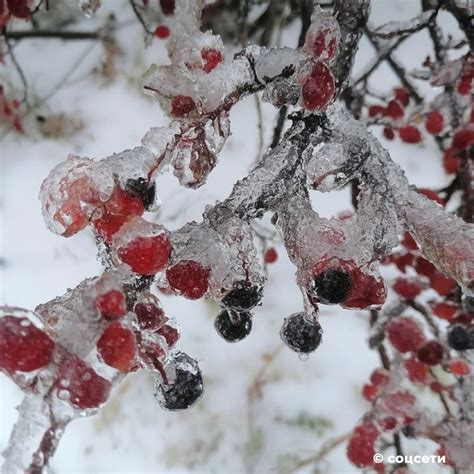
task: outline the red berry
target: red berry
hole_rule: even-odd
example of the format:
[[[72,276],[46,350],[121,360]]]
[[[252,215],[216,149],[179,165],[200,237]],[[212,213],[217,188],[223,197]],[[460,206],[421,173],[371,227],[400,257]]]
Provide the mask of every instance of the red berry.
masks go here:
[[[160,326],[166,321],[166,318],[163,309],[154,304],[150,303],[137,303],[134,308],[134,311],[137,317],[139,324],[142,329],[153,330],[157,329]]]
[[[386,417],[382,419],[379,423],[383,430],[385,431],[389,431],[394,430],[397,425],[397,421],[395,417],[389,416],[391,417]]]
[[[169,347],[171,348],[175,345],[179,338],[179,332],[176,328],[171,326],[167,324],[165,324],[156,331],[159,334],[165,338]]]
[[[389,140],[393,140],[395,136],[394,130],[390,127],[384,127],[383,132],[384,137]]]
[[[103,317],[107,319],[111,319],[118,318],[126,314],[126,302],[125,297],[123,293],[117,290],[112,290],[104,294],[97,296],[95,300],[95,306],[99,311]]]
[[[267,249],[264,255],[264,261],[266,264],[270,264],[275,262],[277,260],[278,256],[277,251],[272,247],[271,247]]]
[[[97,344],[98,351],[101,357],[106,364],[122,372],[129,372],[134,364],[136,356],[136,342],[135,337],[132,331],[122,326],[117,322],[109,325],[104,331]]]
[[[461,76],[457,86],[457,90],[460,95],[468,95],[472,92],[471,91],[472,76],[468,74]]]
[[[376,117],[381,117],[385,115],[386,110],[384,106],[375,104],[376,105],[370,105],[368,108],[368,113],[369,117],[373,118]]]
[[[432,309],[433,313],[439,318],[444,319],[448,321],[452,321],[459,308],[456,304],[449,302],[439,302],[434,305]]]
[[[385,394],[380,402],[386,411],[390,414],[397,417],[403,417],[407,422],[407,418],[411,418],[413,407],[416,401],[415,396],[411,393],[407,391],[399,391],[393,393]]]
[[[333,98],[335,90],[335,83],[333,75],[330,69],[323,62],[315,62],[310,70],[309,74],[305,75],[302,81],[302,88],[301,92],[302,102],[302,106],[307,110],[315,112],[318,112],[326,108]]]
[[[154,34],[155,36],[160,39],[165,39],[169,37],[170,35],[170,30],[168,26],[164,25],[160,25],[155,29]]]
[[[175,10],[175,0],[160,0],[160,4],[162,11],[164,15],[173,15]]]
[[[223,58],[222,54],[219,50],[207,48],[204,48],[201,52],[201,56],[204,62],[203,68],[206,73],[210,72],[221,63]]]
[[[421,134],[418,128],[414,126],[410,125],[408,125],[399,128],[399,133],[400,137],[405,143],[414,144],[421,142],[422,138]]]
[[[465,376],[469,374],[470,372],[470,367],[468,363],[463,360],[459,359],[455,360],[454,360],[449,363],[449,367],[452,373],[457,376]]]
[[[111,383],[99,375],[91,368],[78,358],[70,358],[63,362],[59,368],[57,383],[57,387],[58,398],[62,399],[66,399],[74,406],[81,409],[94,408],[98,407],[106,401],[109,395],[111,388]],[[65,392],[66,396],[62,396]]]
[[[417,355],[418,359],[422,362],[430,366],[434,366],[440,363],[443,357],[444,353],[444,348],[439,342],[435,341],[429,341],[419,348]]]
[[[403,108],[397,100],[392,100],[388,103],[385,114],[389,117],[395,120],[401,119],[404,115],[404,110]]]
[[[435,290],[439,295],[444,296],[448,295],[457,287],[457,282],[451,278],[446,276],[441,272],[437,270],[433,275],[431,279],[430,278],[431,284],[431,288]]]
[[[415,280],[411,279],[399,278],[393,286],[394,291],[398,294],[405,299],[410,300],[414,300],[421,292],[424,288]]]
[[[386,329],[387,335],[392,345],[400,352],[404,353],[418,350],[422,346],[425,341],[425,337],[422,329],[416,321],[409,317],[402,316],[390,320],[387,324]]]
[[[118,256],[120,260],[130,266],[133,272],[143,275],[152,276],[165,268],[171,253],[171,244],[169,240],[164,234],[150,237],[137,237],[127,244],[118,249]]]
[[[187,298],[192,299],[199,299],[207,292],[209,284],[210,269],[204,267],[196,261],[188,260],[183,260],[167,270],[166,275],[168,281],[171,287],[178,291]]]
[[[183,117],[196,109],[196,104],[192,97],[179,95],[175,96],[171,99],[171,114],[176,117]]]
[[[388,371],[384,369],[378,368],[373,371],[370,377],[370,381],[376,386],[387,385],[390,380],[390,375]]]
[[[410,358],[404,362],[404,366],[408,374],[409,380],[416,383],[426,383],[429,375],[429,370],[427,366],[423,363],[419,361],[414,358]]]
[[[309,55],[310,55],[315,59],[327,61],[333,59],[336,53],[338,44],[339,34],[336,22],[327,19],[325,22],[313,22],[306,33],[305,42],[305,47]]]
[[[363,424],[356,426],[349,440],[347,450],[348,460],[356,466],[361,468],[370,466],[374,463],[373,459],[375,452],[374,446],[380,434],[378,430],[372,422],[364,422]]]
[[[121,227],[133,217],[142,215],[144,211],[143,203],[140,197],[132,195],[124,191],[120,187],[116,187],[110,198],[105,204],[101,218],[93,221],[94,228],[99,236],[103,238],[106,243],[111,244],[114,235],[119,231]]]
[[[362,391],[362,396],[368,401],[372,401],[376,399],[377,393],[378,390],[376,386],[371,384],[365,384]]]
[[[31,17],[31,13],[28,0],[7,0],[8,8],[12,16],[22,19],[27,19]]]
[[[406,272],[406,267],[408,266],[412,266],[412,265],[414,261],[415,257],[414,255],[410,253],[405,253],[407,254],[394,254],[390,257],[392,257],[392,262],[390,262],[396,265],[398,269],[404,273]]]
[[[466,149],[469,147],[474,145],[474,127],[468,127],[461,129],[456,132],[453,138],[452,145],[452,149],[455,151],[461,151]]]
[[[429,112],[426,116],[425,127],[428,132],[433,135],[436,135],[440,134],[444,127],[444,117],[438,110],[434,110]]]
[[[443,166],[447,174],[455,174],[458,172],[460,163],[459,157],[458,157],[456,152],[452,149],[450,148],[446,150],[445,151],[443,155]]]
[[[50,337],[44,332],[36,327],[26,318],[19,318],[12,316],[6,316],[0,319],[0,368],[13,375],[16,371],[29,372],[46,366],[51,361],[54,349],[54,343]]]
[[[410,94],[408,90],[402,87],[399,87],[394,89],[395,99],[399,101],[402,105],[406,107],[408,105],[410,97]]]

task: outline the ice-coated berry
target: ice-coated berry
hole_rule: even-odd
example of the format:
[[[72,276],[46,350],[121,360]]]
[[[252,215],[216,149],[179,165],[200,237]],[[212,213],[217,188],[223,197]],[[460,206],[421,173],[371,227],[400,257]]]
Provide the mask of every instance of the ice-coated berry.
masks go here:
[[[385,111],[385,115],[395,120],[401,119],[404,115],[404,110],[403,108],[397,100],[390,100],[388,104]]]
[[[444,349],[442,345],[438,342],[433,340],[427,342],[418,350],[417,355],[418,360],[425,364],[432,366],[439,364],[442,360],[444,353]]]
[[[327,107],[333,98],[335,91],[335,82],[333,74],[326,64],[318,61],[313,64],[308,74],[305,75],[301,83],[302,88],[301,92],[302,104],[303,108],[309,111],[316,112],[321,111]]]
[[[347,448],[347,456],[351,463],[358,467],[362,468],[367,467],[372,465],[375,452],[375,444],[380,434],[379,431],[373,423],[368,421],[357,426],[352,433]]]
[[[222,62],[222,53],[218,50],[209,48],[205,48],[201,50],[201,56],[203,60],[204,64],[203,63],[203,68],[206,73],[210,73],[214,69]]]
[[[247,311],[255,307],[260,302],[263,293],[263,289],[257,285],[253,285],[249,282],[245,281],[240,281],[233,284],[231,291],[223,298],[222,303],[226,308],[230,308],[237,311]]]
[[[151,184],[143,178],[139,178],[135,179],[131,178],[127,180],[126,188],[132,193],[140,197],[145,211],[152,205],[155,200],[156,192],[156,188],[155,183]]]
[[[59,367],[57,383],[57,392],[58,398],[65,400],[77,408],[84,409],[96,408],[105,403],[109,395],[111,388],[111,383],[99,375],[91,368],[78,358],[68,358]]]
[[[166,320],[164,312],[162,308],[152,303],[137,303],[134,308],[135,313],[139,324],[142,329],[155,330],[159,328]]]
[[[386,330],[388,338],[393,346],[400,352],[404,353],[417,351],[425,342],[425,337],[421,327],[413,318],[402,316],[390,320],[386,326]]]
[[[136,237],[126,245],[118,248],[118,256],[120,260],[130,266],[131,270],[136,273],[143,275],[150,276],[154,275],[165,268],[171,253],[171,244],[166,235],[161,234],[156,236],[146,237]]]
[[[156,331],[156,333],[157,333],[164,337],[167,343],[169,348],[172,348],[177,342],[180,336],[179,330],[175,327],[168,324],[165,324]]]
[[[19,318],[12,316],[4,316],[0,321],[0,368],[11,374],[18,371],[23,372],[29,372],[44,367],[51,361],[54,349],[54,343],[50,337],[44,332],[35,326],[26,318]]]
[[[340,35],[338,24],[333,17],[320,15],[314,19],[306,34],[304,47],[309,55],[316,59],[326,61],[333,59],[336,54]]]
[[[173,411],[187,409],[201,398],[203,391],[203,381],[201,372],[196,361],[184,353],[177,352],[173,362],[175,363],[176,375],[175,379],[170,384],[164,384],[158,381],[156,389],[155,396],[161,407]]]
[[[196,104],[192,97],[179,95],[175,96],[171,99],[171,114],[176,117],[183,117],[191,112],[196,109]]]
[[[400,137],[405,143],[414,144],[421,142],[422,138],[422,136],[419,130],[416,126],[408,125],[399,128],[399,135]]]
[[[242,312],[238,313],[227,309],[219,313],[215,320],[214,327],[219,335],[228,342],[237,342],[245,338],[250,334],[252,327],[252,315],[247,312]]]
[[[97,344],[97,349],[103,361],[108,365],[122,372],[129,372],[135,363],[137,349],[135,336],[131,330],[122,326],[120,323],[116,322],[109,325],[104,331]]]
[[[464,351],[470,349],[474,349],[474,331],[468,328],[461,324],[455,324],[450,326],[447,333],[447,341],[449,346],[454,349],[458,351]]]
[[[318,321],[307,321],[304,313],[300,312],[292,315],[285,319],[280,332],[281,338],[286,345],[295,352],[308,354],[316,350],[320,344],[322,339],[322,329]]]
[[[343,302],[348,295],[351,287],[351,278],[348,272],[341,268],[329,268],[315,277],[313,281],[313,287],[321,303],[328,304],[337,304]]]
[[[184,296],[189,299],[199,299],[208,291],[209,283],[210,269],[193,260],[183,260],[167,270],[166,275],[169,285],[174,289],[178,291]]]
[[[108,292],[103,294],[96,297],[95,302],[95,306],[99,311],[104,318],[108,319],[112,319],[121,317],[126,314],[126,302],[125,295],[121,291],[117,290],[112,290]]]

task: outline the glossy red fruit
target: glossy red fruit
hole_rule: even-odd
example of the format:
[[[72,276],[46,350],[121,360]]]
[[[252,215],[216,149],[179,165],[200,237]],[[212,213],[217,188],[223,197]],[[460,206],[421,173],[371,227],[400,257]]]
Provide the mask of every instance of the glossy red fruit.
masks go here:
[[[134,308],[135,313],[140,326],[143,329],[151,330],[155,330],[163,324],[166,320],[166,318],[163,309],[151,303],[137,303]]]
[[[459,306],[451,302],[445,301],[447,302],[440,302],[435,304],[432,309],[434,315],[435,315],[441,319],[444,319],[448,321],[452,321],[459,309]]]
[[[302,89],[301,91],[302,105],[307,111],[318,112],[324,110],[329,104],[334,96],[335,90],[335,82],[334,77],[330,69],[322,62],[315,62],[308,74],[304,75],[301,83]]]
[[[434,110],[429,112],[426,116],[425,127],[428,132],[433,135],[439,135],[442,131],[444,127],[444,118],[442,114],[438,110]]]
[[[27,19],[31,17],[30,2],[29,0],[7,0],[8,7],[10,14],[17,18],[23,19]]]
[[[382,386],[387,384],[390,380],[390,373],[385,369],[378,368],[373,371],[370,377],[370,382],[376,386]]]
[[[105,403],[109,395],[111,388],[111,383],[99,375],[91,368],[78,358],[71,358],[64,361],[59,367],[57,383],[57,390],[58,398],[65,400],[77,408],[84,409],[96,408]]]
[[[394,89],[395,100],[396,99],[397,100],[405,107],[409,104],[410,94],[408,90],[402,87],[398,87]]]
[[[0,368],[11,374],[18,372],[28,372],[39,369],[49,364],[52,358],[54,347],[54,342],[46,333],[36,327],[26,318],[19,318],[12,316],[4,316],[0,321]]]
[[[370,105],[368,108],[368,113],[369,117],[373,118],[376,117],[381,117],[385,115],[385,107],[381,105],[376,104],[374,105]]]
[[[210,72],[214,69],[221,63],[223,58],[222,54],[219,50],[208,48],[204,48],[201,52],[201,56],[204,62],[203,68],[206,73]]]
[[[154,275],[165,268],[171,253],[171,243],[165,234],[148,237],[137,237],[127,244],[118,249],[118,256],[120,260],[130,266],[131,270],[135,273],[150,276]]]
[[[440,363],[443,357],[444,353],[444,348],[439,342],[435,341],[429,341],[422,345],[417,352],[417,356],[420,361],[427,365],[434,366]]]
[[[402,118],[404,115],[404,110],[400,103],[396,100],[390,100],[386,108],[385,115],[389,117],[394,120],[398,120]]]
[[[165,324],[156,331],[159,334],[164,337],[167,342],[167,343],[170,348],[174,346],[177,342],[180,336],[179,331],[174,327],[170,325],[166,324]]]
[[[183,260],[167,270],[166,275],[168,281],[171,287],[178,291],[184,296],[189,299],[199,299],[207,292],[209,284],[210,269],[202,266],[200,263],[192,260]]]
[[[420,294],[423,289],[421,284],[415,280],[411,279],[400,278],[396,280],[393,286],[394,291],[403,298],[409,300],[413,300]]]
[[[414,358],[411,358],[404,361],[404,366],[407,372],[409,380],[415,383],[422,383],[422,384],[427,382],[429,377],[429,371],[428,366]]]
[[[113,236],[120,230],[120,228],[134,216],[141,216],[144,212],[143,202],[139,196],[132,195],[126,192],[117,186],[109,199],[103,206],[103,213],[100,219],[93,221],[93,225],[98,235],[104,239],[108,244],[112,243]]]
[[[410,125],[408,125],[399,128],[399,135],[402,141],[406,142],[404,143],[415,144],[421,142],[422,138],[422,136],[418,128],[414,126]]]
[[[267,264],[271,264],[277,261],[278,257],[277,251],[272,247],[271,247],[267,249],[264,255],[264,262]]]
[[[358,467],[362,468],[371,466],[374,462],[373,459],[375,452],[375,444],[380,434],[380,432],[372,422],[367,421],[357,426],[352,433],[347,448],[347,456],[351,463]]]
[[[108,319],[112,319],[121,317],[125,315],[127,310],[126,307],[126,302],[125,295],[121,291],[117,290],[112,290],[104,294],[97,296],[95,300],[95,306],[99,311],[104,318]]]
[[[109,325],[104,331],[97,344],[97,349],[103,361],[108,365],[122,372],[129,372],[132,368],[135,362],[137,349],[135,336],[131,330],[122,326],[117,322]]]
[[[160,25],[155,29],[154,34],[155,36],[160,39],[165,39],[169,37],[171,33],[169,27],[165,25]]]
[[[375,385],[371,384],[365,384],[363,387],[362,391],[362,395],[364,399],[371,402],[375,399],[377,395],[378,389]]]
[[[390,320],[387,324],[386,328],[387,336],[391,343],[398,351],[403,353],[416,351],[425,343],[425,337],[422,328],[413,318],[402,316]]]
[[[192,97],[179,95],[175,96],[171,99],[171,114],[174,116],[179,118],[187,116],[188,114],[196,109],[196,104]]]

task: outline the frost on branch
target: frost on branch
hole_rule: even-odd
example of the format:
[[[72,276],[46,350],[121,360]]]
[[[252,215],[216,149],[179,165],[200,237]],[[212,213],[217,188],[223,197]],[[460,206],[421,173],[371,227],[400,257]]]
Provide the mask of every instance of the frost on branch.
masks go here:
[[[372,346],[380,348],[386,335],[398,357],[373,373],[362,394],[373,405],[365,418],[354,430],[348,445],[348,457],[357,467],[371,467],[376,446],[383,446],[383,433],[397,435],[407,427],[441,443],[460,467],[472,442],[465,420],[434,421],[421,409],[409,383],[434,383],[429,367],[449,363],[449,348],[461,352],[473,348],[474,332],[452,301],[434,303],[434,313],[448,319],[458,315],[445,340],[415,299],[429,284],[441,296],[449,295],[457,284],[464,291],[463,302],[474,295],[474,226],[445,211],[428,192],[414,189],[364,122],[355,119],[336,102],[350,80],[350,69],[369,14],[369,0],[336,0],[333,12],[316,7],[301,48],[268,48],[250,45],[234,56],[227,51],[219,37],[199,29],[203,3],[180,0],[174,10],[176,24],[167,46],[170,65],[153,65],[144,76],[143,91],[154,98],[171,119],[169,126],[149,129],[138,147],[98,160],[73,155],[53,169],[41,187],[40,198],[47,227],[66,238],[92,226],[105,273],[86,280],[62,296],[37,307],[34,313],[3,307],[0,322],[0,368],[26,392],[20,416],[5,454],[4,472],[35,471],[46,468],[65,426],[75,417],[93,414],[107,401],[112,388],[130,372],[147,369],[156,379],[155,396],[163,408],[174,410],[189,408],[203,393],[203,378],[196,361],[176,348],[180,332],[155,295],[156,286],[187,299],[211,298],[221,306],[214,325],[219,335],[231,343],[242,339],[250,333],[254,308],[261,303],[265,279],[251,222],[269,212],[296,272],[296,283],[302,292],[303,310],[284,318],[280,336],[290,349],[303,355],[315,351],[322,341],[322,329],[318,319],[321,304],[372,310]],[[276,107],[293,106],[299,109],[289,116],[292,124],[274,148],[268,150],[245,178],[237,182],[227,199],[207,207],[201,219],[171,232],[160,223],[146,221],[144,212],[159,210],[159,174],[172,170],[180,185],[194,189],[204,186],[230,133],[230,109],[246,95],[257,93]],[[426,114],[426,131],[443,141],[441,134],[458,121],[446,152],[459,161],[474,143],[472,125],[461,123],[458,112],[467,108],[472,78],[470,56],[462,62],[442,63],[427,76],[435,86],[457,87],[456,95],[442,93],[422,112],[410,103],[413,93],[399,88],[387,105],[367,110],[369,118],[386,120],[388,139],[398,133],[405,143],[420,143],[422,136],[418,127],[405,121],[416,113]],[[352,183],[357,192],[353,214],[323,218],[313,208],[308,193],[336,191]],[[401,38],[431,24],[438,10],[429,10],[414,20],[380,28],[374,33],[383,56]],[[417,276],[399,279],[393,288],[402,301],[378,314],[388,294],[379,265],[393,262],[404,273],[409,266]],[[419,323],[402,314],[410,305],[426,316],[437,340],[427,340]],[[448,366],[454,375],[466,376],[463,359]],[[405,230],[401,244],[409,251],[399,257],[391,253]],[[451,397],[466,407],[465,389]],[[92,9],[98,2],[86,2]]]

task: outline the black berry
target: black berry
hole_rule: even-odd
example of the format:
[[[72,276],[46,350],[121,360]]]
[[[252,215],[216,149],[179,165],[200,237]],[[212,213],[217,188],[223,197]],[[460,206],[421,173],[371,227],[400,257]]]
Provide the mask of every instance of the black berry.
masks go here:
[[[176,378],[172,383],[168,384],[158,383],[155,396],[163,408],[170,410],[181,410],[189,408],[192,405],[202,396],[203,390],[203,381],[201,372],[196,361],[184,353],[178,352],[174,360],[176,367]]]
[[[238,313],[230,310],[222,310],[216,318],[214,326],[219,335],[228,342],[237,342],[245,338],[250,334],[252,327],[252,315],[247,312],[242,312]]]
[[[132,178],[127,180],[127,190],[141,198],[143,205],[146,211],[152,205],[155,199],[155,184],[150,185],[144,178],[132,179]]]
[[[240,281],[234,284],[232,290],[223,298],[222,303],[224,307],[239,311],[247,311],[253,308],[260,302],[263,292],[262,288],[245,281]]]
[[[315,277],[313,281],[313,287],[320,302],[326,304],[337,304],[343,302],[348,295],[351,285],[351,279],[349,274],[344,270],[336,268],[330,268]]]
[[[455,324],[449,327],[447,335],[447,341],[449,346],[454,349],[458,351],[462,351],[474,348],[474,330],[469,330],[464,326],[460,324]]]
[[[280,336],[285,344],[294,351],[300,353],[310,353],[317,349],[321,342],[322,336],[322,330],[319,322],[315,321],[310,322],[305,317],[304,313],[296,313],[285,319],[280,332]]]

